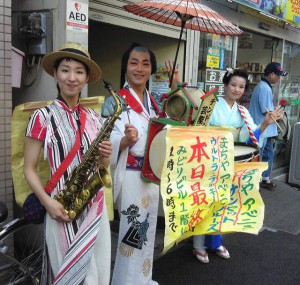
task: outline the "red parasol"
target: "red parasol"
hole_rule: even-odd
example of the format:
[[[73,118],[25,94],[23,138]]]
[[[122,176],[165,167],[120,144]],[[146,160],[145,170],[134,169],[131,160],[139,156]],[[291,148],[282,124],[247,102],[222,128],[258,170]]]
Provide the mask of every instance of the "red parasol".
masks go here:
[[[194,0],[145,0],[145,1],[138,3],[123,6],[126,10],[134,14],[160,22],[181,27],[180,36],[178,44],[173,68],[173,72],[170,81],[170,87],[172,82],[173,77],[183,30],[185,28],[221,35],[238,36],[243,34],[243,31],[228,21],[212,9]]]

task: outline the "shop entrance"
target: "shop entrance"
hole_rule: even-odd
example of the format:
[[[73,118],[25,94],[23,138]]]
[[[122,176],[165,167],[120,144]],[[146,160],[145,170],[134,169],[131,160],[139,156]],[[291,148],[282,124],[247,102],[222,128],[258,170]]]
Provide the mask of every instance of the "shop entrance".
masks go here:
[[[242,68],[247,70],[249,74],[250,84],[249,90],[245,94],[240,100],[239,103],[247,108],[249,107],[251,95],[257,83],[263,78],[266,65],[271,62],[280,62],[284,70],[290,71],[290,69],[285,62],[282,62],[283,46],[283,41],[279,39],[269,37],[249,31],[245,30],[245,34],[238,39],[237,58],[237,68]],[[275,140],[275,155],[273,165],[273,169],[283,166],[288,164],[290,156],[290,146],[281,140]],[[274,106],[280,104],[282,96],[286,93],[284,86],[287,86],[287,82],[289,82],[289,76],[283,78],[280,78],[279,82],[273,86],[274,102]]]
[[[165,60],[174,60],[178,41],[177,39],[147,32],[110,24],[106,24],[101,22],[90,20],[89,23],[89,40],[88,45],[91,56],[100,66],[102,70],[102,79],[110,82],[115,90],[119,90],[121,87],[121,61],[123,53],[128,49],[130,45],[134,42],[138,43],[152,50],[156,56],[158,66],[164,66]],[[89,96],[98,96],[100,95],[107,96],[108,92],[104,88],[102,82],[89,85]],[[178,62],[181,68],[184,67],[183,58],[184,60],[184,41],[183,41],[180,48],[178,56]],[[180,71],[184,74],[183,70]]]
[[[244,69],[248,71],[249,75],[250,84],[249,89],[242,97],[239,101],[240,104],[244,106],[248,109],[252,92],[257,83],[262,79],[264,74],[264,70],[267,64],[272,61],[272,53],[273,39],[269,37],[248,31],[245,31],[244,35],[238,38],[237,55],[236,64],[236,68]]]

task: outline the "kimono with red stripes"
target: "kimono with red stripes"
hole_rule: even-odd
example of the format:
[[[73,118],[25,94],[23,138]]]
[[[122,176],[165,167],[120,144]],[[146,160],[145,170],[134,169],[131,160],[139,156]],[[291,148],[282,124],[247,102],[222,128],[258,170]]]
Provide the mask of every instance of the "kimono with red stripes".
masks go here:
[[[108,285],[110,276],[110,228],[102,189],[100,189],[78,220],[68,223],[59,222],[50,218],[48,213],[45,218],[45,247],[46,257],[44,260],[45,270],[42,279],[42,284],[99,284]],[[80,114],[86,113],[86,119],[84,131],[81,138],[81,150],[78,150],[74,158],[52,192],[51,197],[57,194],[59,189],[64,189],[64,183],[74,167],[80,163],[84,154],[98,134],[102,125],[100,117],[94,110],[77,105],[72,110],[68,108],[64,102],[56,99],[53,103],[35,111],[31,117],[27,126],[26,132],[26,136],[44,141],[44,153],[48,158],[50,169],[50,175],[53,175],[63,160],[73,147],[79,125],[79,120]]]

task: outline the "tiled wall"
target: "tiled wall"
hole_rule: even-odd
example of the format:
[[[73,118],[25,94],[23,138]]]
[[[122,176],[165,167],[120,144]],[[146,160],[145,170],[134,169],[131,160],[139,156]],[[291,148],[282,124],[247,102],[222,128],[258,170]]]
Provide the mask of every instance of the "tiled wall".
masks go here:
[[[6,203],[9,209],[9,219],[12,219],[13,213],[13,192],[11,168],[11,129],[12,107],[11,67],[11,0],[0,0],[0,200]]]

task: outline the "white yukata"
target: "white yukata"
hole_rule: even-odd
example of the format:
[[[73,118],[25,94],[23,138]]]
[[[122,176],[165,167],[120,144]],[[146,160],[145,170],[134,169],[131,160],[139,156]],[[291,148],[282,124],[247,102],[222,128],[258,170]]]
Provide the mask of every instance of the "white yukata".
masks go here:
[[[227,127],[233,127],[239,129],[239,133],[238,137],[236,141],[240,142],[244,142],[248,141],[250,137],[249,135],[249,131],[245,122],[241,115],[236,102],[233,105],[231,109],[223,97],[218,97],[218,101],[215,106],[211,117],[209,123],[210,126]],[[254,133],[260,128],[260,124],[259,126],[255,124],[248,110],[243,106],[242,106],[250,127]],[[259,135],[260,140],[262,143],[264,136],[265,132]]]
[[[249,141],[250,137],[248,128],[246,123],[239,110],[236,101],[233,105],[231,109],[223,97],[218,97],[218,101],[215,106],[211,117],[209,123],[210,126],[225,127],[232,127],[238,129],[234,132],[234,140],[238,142],[244,142]],[[208,235],[194,235],[193,238],[193,245],[194,249],[203,250],[208,248],[214,250],[222,245],[222,235],[216,235],[212,236]],[[248,110],[243,106],[242,106],[245,115],[248,122],[249,126],[256,136],[258,141],[261,143],[263,142],[264,134],[260,134],[260,127],[255,124]]]
[[[144,182],[141,176],[141,167],[146,145],[148,126],[152,117],[158,117],[153,107],[147,90],[145,90],[144,97],[146,101],[145,105],[150,108],[143,106],[137,95],[129,85],[125,82],[125,87],[131,93],[142,112],[137,112],[137,108],[128,105],[128,111],[124,109],[120,116],[121,120],[117,120],[111,135],[111,141],[113,145],[113,153],[111,159],[111,166],[113,181],[114,200],[117,204],[120,217],[119,233],[116,258],[113,272],[112,285],[144,285],[157,284],[152,278],[153,259],[159,198],[159,186],[152,183]],[[137,128],[139,138],[136,144],[121,151],[119,148],[121,139],[124,135],[125,127],[129,122]],[[104,104],[104,108],[102,108],[102,117],[105,108],[114,103],[109,96]],[[131,168],[128,163],[128,154],[135,162]]]

